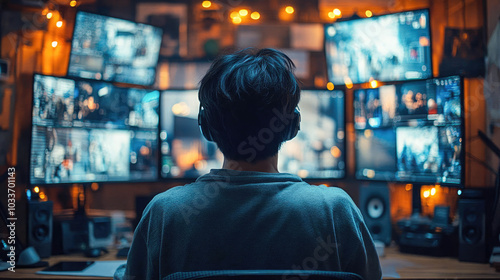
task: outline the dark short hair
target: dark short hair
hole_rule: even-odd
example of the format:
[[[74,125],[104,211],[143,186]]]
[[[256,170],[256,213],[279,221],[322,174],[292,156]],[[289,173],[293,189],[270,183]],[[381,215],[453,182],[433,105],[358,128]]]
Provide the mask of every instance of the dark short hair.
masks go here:
[[[289,57],[279,51],[272,49],[245,49],[236,53],[218,57],[212,64],[210,68],[200,83],[199,96],[200,103],[204,110],[204,115],[207,126],[203,128],[209,130],[214,140],[226,158],[234,160],[244,160],[250,162],[258,161],[276,155],[282,143],[287,140],[286,134],[291,123],[286,117],[293,113],[300,99],[300,88],[298,82],[293,73],[295,66]]]

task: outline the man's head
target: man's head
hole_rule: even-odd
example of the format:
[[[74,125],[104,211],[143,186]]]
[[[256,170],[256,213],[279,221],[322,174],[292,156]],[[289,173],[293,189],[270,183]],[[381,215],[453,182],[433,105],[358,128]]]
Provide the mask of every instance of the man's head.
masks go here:
[[[300,121],[300,115],[296,109],[300,96],[300,89],[293,72],[295,65],[284,53],[271,49],[245,49],[234,54],[222,56],[216,59],[200,84],[199,97],[201,107],[199,120],[204,134],[215,141],[226,158],[233,160],[243,160],[249,162],[256,162],[276,155],[282,143],[295,135]]]

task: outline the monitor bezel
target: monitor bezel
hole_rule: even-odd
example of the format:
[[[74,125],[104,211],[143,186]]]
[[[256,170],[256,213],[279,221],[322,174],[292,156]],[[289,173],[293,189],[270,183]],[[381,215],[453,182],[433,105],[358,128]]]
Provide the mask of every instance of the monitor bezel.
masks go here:
[[[326,177],[322,178],[314,177],[308,177],[304,178],[300,177],[303,181],[314,183],[321,183],[325,182],[328,183],[338,181],[346,178],[348,170],[348,166],[347,162],[348,160],[347,153],[348,147],[347,134],[346,110],[347,106],[346,97],[347,99],[346,90],[335,89],[332,91],[337,91],[342,93],[343,103],[343,114],[344,132],[343,149],[342,154],[345,165],[343,171],[343,175],[338,177]],[[159,177],[158,177],[160,181],[166,181],[171,182],[175,181],[182,182],[192,182],[196,181],[198,177],[179,177],[175,178],[167,177],[163,177],[161,174],[161,165],[162,167],[161,158],[162,160],[161,150],[159,150],[159,163],[158,165]],[[162,118],[161,116],[162,112],[161,108],[162,100],[164,93],[171,91],[198,91],[198,89],[171,88],[164,90],[160,91],[160,104],[159,109],[160,113],[159,128],[159,133],[161,133]],[[303,90],[304,91],[325,92],[330,90],[322,88],[304,87],[306,88],[301,88],[301,94]],[[161,149],[162,140],[159,139],[159,144]],[[284,171],[279,173],[285,173]],[[203,174],[199,176],[206,175]]]
[[[103,14],[78,10],[75,16],[75,22],[73,27],[71,45],[68,62],[66,70],[66,77],[77,79],[91,80],[102,81],[112,83],[118,83],[126,85],[139,86],[151,87],[151,86],[155,85],[157,77],[158,65],[160,61],[160,53],[161,47],[163,43],[163,29],[157,26],[152,25],[121,18],[109,16]],[[139,24],[153,27],[158,29],[161,31],[160,40],[160,48],[157,55],[156,60],[155,67],[155,73],[152,82],[149,84],[139,84],[127,82],[121,82],[113,80],[106,80],[102,79],[102,71],[101,74],[101,79],[94,79],[71,75],[69,71],[71,63],[71,59],[73,52],[75,33],[77,25],[77,19],[79,14],[86,14],[95,15],[103,17],[125,21],[133,23],[137,26]]]
[[[398,170],[396,166],[392,180],[376,179],[371,179],[357,176],[358,171],[358,149],[356,149],[356,133],[359,131],[364,131],[365,129],[354,130],[354,157],[355,161],[354,170],[354,178],[359,181],[374,182],[385,182],[403,184],[426,185],[439,185],[447,187],[464,188],[466,183],[466,140],[465,121],[464,90],[464,77],[459,75],[453,75],[449,76],[444,76],[425,79],[402,81],[394,83],[385,83],[381,86],[390,85],[401,85],[407,83],[435,81],[433,80],[440,79],[452,78],[456,77],[459,78],[460,84],[460,93],[461,112],[460,119],[461,123],[460,125],[462,142],[461,143],[461,151],[460,156],[461,166],[460,183],[456,183],[424,181],[398,180],[395,175]],[[394,139],[396,146],[394,153],[394,157],[397,163],[397,139]],[[353,91],[353,98],[356,91],[363,90],[360,88]],[[353,117],[355,113],[354,106],[354,101],[353,104]],[[353,120],[353,126],[354,124],[354,118]]]
[[[435,78],[433,68],[434,65],[432,56],[433,50],[431,20],[431,12],[429,8],[424,8],[420,9],[406,10],[390,13],[385,14],[373,15],[372,17],[366,18],[345,19],[341,18],[335,22],[323,24],[323,36],[324,34],[323,52],[325,55],[326,63],[326,67],[327,81],[335,85],[335,87],[342,87],[343,89],[346,87],[345,83],[337,84],[329,80],[330,74],[330,67],[328,66],[327,53],[327,40],[326,31],[327,27],[332,26],[338,22],[343,22],[358,21],[362,20],[378,18],[380,17],[399,14],[411,12],[427,11],[429,26],[428,24],[429,36],[430,60],[429,70],[430,68],[430,76],[425,78],[413,79],[386,80],[379,80],[380,82],[387,83],[392,83],[414,81],[425,80]],[[364,82],[352,83],[354,85],[360,85],[365,84],[370,82],[368,80]]]
[[[116,180],[104,181],[100,180],[92,181],[78,181],[66,182],[52,183],[42,182],[38,183],[32,182],[31,164],[32,156],[33,127],[33,112],[35,100],[34,95],[35,94],[34,89],[35,77],[40,76],[58,78],[76,81],[82,81],[111,84],[113,87],[124,88],[138,88],[136,87],[127,87],[117,86],[111,82],[107,81],[82,78],[65,76],[58,76],[43,74],[36,72],[32,74],[31,92],[31,96],[30,127],[29,156],[28,175],[29,173],[28,184],[29,187],[35,186],[54,187],[58,187],[68,185],[78,184],[82,184],[82,185],[95,183],[102,184],[113,184],[136,183],[153,183],[158,182],[158,170],[159,170],[158,161],[160,151],[158,149],[155,158],[153,162],[157,164],[156,168],[158,169],[154,172],[156,178],[140,180],[127,179],[118,181]],[[159,126],[156,126],[157,137],[157,141],[159,141],[159,132],[158,130]],[[156,89],[149,89],[152,91],[157,91],[161,94],[161,91]],[[159,107],[157,111],[159,115]]]

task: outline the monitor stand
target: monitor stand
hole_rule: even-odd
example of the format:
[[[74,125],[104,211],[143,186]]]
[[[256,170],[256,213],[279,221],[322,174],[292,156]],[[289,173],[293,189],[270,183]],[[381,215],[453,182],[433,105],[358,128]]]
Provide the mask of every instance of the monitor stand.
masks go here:
[[[85,205],[86,207],[87,197],[86,192],[88,188],[91,185],[88,183],[83,183],[81,187],[79,190],[77,200],[77,208],[74,212],[74,219],[77,220],[82,221],[86,221],[88,220],[88,216],[86,212]]]
[[[419,184],[413,184],[412,191],[412,212],[410,217],[401,219],[397,222],[398,226],[402,229],[410,228],[413,230],[423,229],[427,229],[431,225],[432,221],[431,219],[422,215],[421,186],[423,185]]]
[[[83,183],[78,191],[77,206],[72,215],[62,215],[54,218],[54,251],[60,254],[64,254],[76,252],[83,252],[86,254],[96,251],[96,256],[112,244],[113,240],[111,218],[106,216],[89,216],[85,208],[87,201],[86,192],[91,183]]]

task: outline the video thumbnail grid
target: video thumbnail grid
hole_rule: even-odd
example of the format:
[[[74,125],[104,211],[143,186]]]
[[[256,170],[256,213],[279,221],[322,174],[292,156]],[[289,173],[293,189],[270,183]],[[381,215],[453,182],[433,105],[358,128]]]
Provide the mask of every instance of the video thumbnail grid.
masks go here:
[[[462,177],[462,102],[460,78],[455,76],[415,82],[384,86],[374,89],[363,89],[354,91],[354,115],[356,134],[356,177],[362,179],[414,182],[460,184]]]
[[[78,12],[76,18],[71,51],[68,75],[83,78],[151,86],[154,82],[162,38],[162,29],[154,26],[137,23],[130,21],[83,12]]]
[[[397,81],[428,78],[432,76],[429,14],[427,10],[412,11],[353,20],[339,21],[325,26],[325,47],[327,62],[329,81],[336,85],[352,83],[361,83],[368,82],[372,79],[383,81]]]
[[[30,179],[32,184],[48,184],[123,181],[149,181],[156,180],[158,171],[157,154],[159,92],[152,90],[117,87],[105,82],[69,79],[36,74],[34,78],[32,122],[32,136],[30,166]]]

